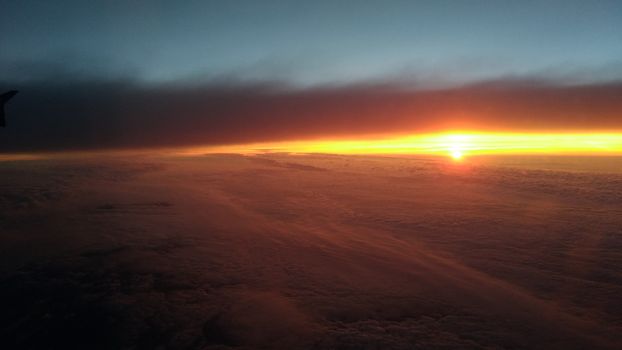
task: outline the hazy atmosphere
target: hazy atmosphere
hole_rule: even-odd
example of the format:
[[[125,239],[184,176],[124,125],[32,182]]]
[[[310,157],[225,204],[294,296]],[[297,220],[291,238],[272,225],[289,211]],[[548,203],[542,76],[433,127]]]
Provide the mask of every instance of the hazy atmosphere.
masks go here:
[[[217,1],[23,1],[3,2],[0,17],[0,304],[0,347],[4,349],[221,349],[561,349],[621,349],[622,343],[622,3],[618,1]]]

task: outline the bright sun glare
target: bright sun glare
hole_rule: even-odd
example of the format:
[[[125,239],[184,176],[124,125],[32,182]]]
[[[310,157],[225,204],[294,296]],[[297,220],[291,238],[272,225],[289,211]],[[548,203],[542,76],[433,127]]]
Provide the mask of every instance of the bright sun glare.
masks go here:
[[[265,150],[295,153],[363,154],[419,154],[442,155],[447,156],[456,161],[462,160],[466,155],[499,154],[598,154],[607,155],[622,154],[622,133],[523,133],[463,132],[448,132],[433,134],[407,135],[372,138],[295,141],[233,145],[229,146],[189,149],[187,153],[223,152],[228,153],[260,153]]]
[[[460,150],[456,149],[455,149],[451,151],[451,157],[455,160],[460,160],[462,158],[463,154]]]
[[[449,144],[449,149],[450,155],[453,160],[458,161],[462,159],[464,149],[466,148],[471,137],[467,135],[461,135],[446,135],[447,141]]]

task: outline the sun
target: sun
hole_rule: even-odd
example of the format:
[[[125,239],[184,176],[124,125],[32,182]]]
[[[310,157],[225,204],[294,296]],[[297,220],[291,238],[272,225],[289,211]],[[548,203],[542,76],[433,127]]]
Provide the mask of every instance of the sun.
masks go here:
[[[456,160],[461,160],[463,156],[463,155],[462,151],[457,149],[453,149],[450,154],[453,159]]]
[[[460,143],[453,143],[449,148],[449,153],[452,159],[456,161],[460,161],[463,157],[463,145]]]

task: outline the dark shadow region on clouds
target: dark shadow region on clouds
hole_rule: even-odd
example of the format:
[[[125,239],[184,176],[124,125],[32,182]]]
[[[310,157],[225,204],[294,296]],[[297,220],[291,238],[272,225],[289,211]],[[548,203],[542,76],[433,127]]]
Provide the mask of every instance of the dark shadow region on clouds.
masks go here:
[[[622,82],[614,82],[571,86],[548,81],[507,79],[440,89],[412,88],[401,82],[389,82],[339,86],[323,86],[301,89],[277,83],[245,83],[221,81],[160,84],[144,84],[134,79],[85,77],[71,76],[65,80],[57,75],[44,74],[41,79],[21,80],[17,82],[0,81],[1,89],[19,89],[22,93],[7,108],[7,128],[0,131],[0,152],[81,150],[227,144],[326,137],[338,137],[390,133],[412,133],[462,129],[544,131],[622,130]]]

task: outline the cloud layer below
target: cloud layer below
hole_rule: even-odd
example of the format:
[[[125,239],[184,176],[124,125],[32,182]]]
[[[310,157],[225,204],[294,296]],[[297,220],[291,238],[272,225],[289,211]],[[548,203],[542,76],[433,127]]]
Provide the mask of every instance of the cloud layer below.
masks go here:
[[[262,156],[214,155],[189,158],[147,157],[0,162],[0,246],[0,341],[4,349],[458,349],[622,349],[622,312],[622,159],[591,158],[577,163],[567,157],[511,164],[493,161],[457,166],[438,158],[408,158],[271,154]],[[601,166],[616,170],[600,173]]]

